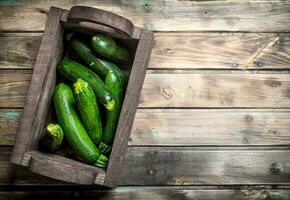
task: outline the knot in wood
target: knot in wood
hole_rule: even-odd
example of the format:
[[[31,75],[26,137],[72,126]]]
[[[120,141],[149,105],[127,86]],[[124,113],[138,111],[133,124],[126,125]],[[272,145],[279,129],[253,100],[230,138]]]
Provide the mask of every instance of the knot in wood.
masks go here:
[[[290,97],[290,88],[283,90],[283,93],[285,97]]]
[[[133,138],[130,137],[128,140],[128,145],[131,145],[133,141]]]
[[[277,131],[272,129],[270,129],[269,128],[268,133],[272,135],[276,135],[277,133]]]
[[[149,175],[153,176],[154,174],[155,176],[155,170],[151,169],[150,171],[149,169]]]
[[[165,53],[163,54],[172,54],[173,52],[174,51],[170,48],[163,48],[163,50],[161,50]]]
[[[254,64],[259,67],[263,66],[263,63],[259,61],[253,61],[253,65]]]
[[[247,137],[243,138],[243,142],[245,143],[249,143],[250,142],[249,138],[245,138]]]
[[[145,2],[142,6],[143,9],[146,10],[150,9],[151,6],[149,2],[147,1],[145,1]]]
[[[245,121],[248,122],[252,122],[253,120],[253,116],[249,114],[245,115]]]
[[[236,63],[232,63],[231,66],[233,68],[238,68],[239,65]]]
[[[153,24],[149,23],[144,23],[143,26],[145,29],[152,30],[153,28]]]
[[[281,86],[281,82],[280,81],[272,80],[268,80],[270,81],[266,81],[266,85],[270,87],[280,87]]]
[[[158,129],[154,127],[154,128],[151,129],[153,135],[159,134],[158,133]]]
[[[169,87],[171,86],[166,85],[161,87],[161,91],[160,91],[163,96],[167,99],[171,99],[173,95],[173,92],[171,88]]]
[[[271,170],[273,174],[281,174],[283,172],[283,168],[282,164],[278,162],[279,163],[273,163],[271,167]]]

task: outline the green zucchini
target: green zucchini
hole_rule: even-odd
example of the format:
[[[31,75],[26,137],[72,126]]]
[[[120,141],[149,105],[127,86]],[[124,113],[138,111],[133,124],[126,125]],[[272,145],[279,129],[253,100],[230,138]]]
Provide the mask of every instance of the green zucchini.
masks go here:
[[[114,100],[108,89],[100,77],[97,76],[94,72],[80,64],[72,60],[62,60],[58,63],[58,67],[57,69],[60,74],[67,79],[73,82],[77,81],[78,77],[89,83],[92,88],[93,89],[97,99],[101,104],[105,106],[107,110],[112,110],[114,107]]]
[[[94,52],[90,49],[89,45],[84,42],[84,41],[80,40],[74,36],[74,33],[68,33],[65,38],[69,41],[70,45],[79,56],[84,60],[88,67],[98,75],[104,80],[105,80],[107,73],[111,70],[116,72],[118,76],[122,81],[123,87],[127,87],[128,77],[116,64],[102,59],[97,58],[94,54]]]
[[[79,118],[74,108],[75,104],[73,93],[70,87],[63,83],[61,83],[56,86],[53,96],[53,101],[56,113],[57,119],[59,123],[63,129],[66,139],[76,154],[80,156],[83,160],[90,164],[95,165],[99,167],[106,167],[108,159],[105,155],[101,154],[98,148],[94,144],[88,135]]]
[[[40,143],[40,147],[45,151],[53,153],[54,152],[58,150],[63,140],[64,134],[60,125],[51,123],[47,126],[44,136],[41,138]]]
[[[94,92],[93,91],[89,84],[85,81],[81,79],[78,79],[74,84],[74,92],[78,110],[80,114],[83,124],[89,136],[94,143],[94,144],[98,145],[101,141],[102,131],[103,133],[101,118],[99,109]]]
[[[96,52],[101,55],[109,59],[118,63],[125,63],[125,64],[129,63],[130,59],[129,51],[122,46],[118,44],[117,44],[115,40],[109,36],[104,34],[96,34],[92,37],[91,41],[91,45]]]
[[[107,76],[105,82],[105,83],[111,92],[115,101],[115,106],[114,110],[106,112],[106,116],[104,130],[103,134],[102,141],[99,146],[100,151],[103,153],[108,153],[111,149],[115,135],[122,106],[123,94],[121,83],[118,77],[115,72],[111,71],[110,71]]]

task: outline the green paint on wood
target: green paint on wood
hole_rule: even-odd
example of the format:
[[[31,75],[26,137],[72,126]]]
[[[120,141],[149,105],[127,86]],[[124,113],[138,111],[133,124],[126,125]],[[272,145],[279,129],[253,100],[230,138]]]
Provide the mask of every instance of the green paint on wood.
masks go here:
[[[22,111],[0,111],[0,118],[7,119],[5,120],[15,119],[19,119],[22,113]]]
[[[0,0],[0,6],[8,6],[19,5],[25,3],[25,1],[23,0]]]

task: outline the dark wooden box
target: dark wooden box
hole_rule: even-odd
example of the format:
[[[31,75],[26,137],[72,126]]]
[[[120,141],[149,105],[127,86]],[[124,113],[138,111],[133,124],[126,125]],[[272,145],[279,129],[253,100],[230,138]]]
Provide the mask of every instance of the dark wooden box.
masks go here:
[[[127,19],[109,12],[89,7],[75,6],[69,11],[54,7],[51,7],[34,69],[32,78],[25,106],[11,158],[11,162],[20,165],[27,167],[33,172],[56,179],[72,183],[104,185],[105,186],[112,187],[117,186],[122,167],[122,162],[125,156],[135,114],[147,67],[151,52],[153,41],[153,33],[147,30],[136,27]],[[129,48],[135,56],[130,66],[124,66],[130,74],[129,82],[124,100],[115,138],[107,169],[103,169],[80,162],[60,155],[44,153],[38,150],[38,144],[46,126],[51,108],[51,100],[53,91],[56,84],[57,77],[56,72],[56,66],[58,62],[64,55],[64,31],[71,30],[88,34],[92,34],[96,32],[104,32],[115,38]]]

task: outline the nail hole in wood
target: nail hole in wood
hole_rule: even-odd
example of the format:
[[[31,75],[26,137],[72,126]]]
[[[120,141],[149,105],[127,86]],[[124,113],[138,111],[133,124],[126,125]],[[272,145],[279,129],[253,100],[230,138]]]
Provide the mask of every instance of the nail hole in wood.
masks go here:
[[[273,163],[271,167],[271,170],[273,174],[281,174],[283,171],[283,167],[281,163]]]
[[[281,86],[281,82],[280,81],[272,80],[268,80],[267,82],[266,80],[266,85],[270,87],[280,87]]]
[[[272,129],[270,129],[269,128],[268,133],[272,135],[276,135],[277,133],[277,131]]]
[[[255,61],[252,63],[259,67],[263,66],[263,63],[259,61]]]

